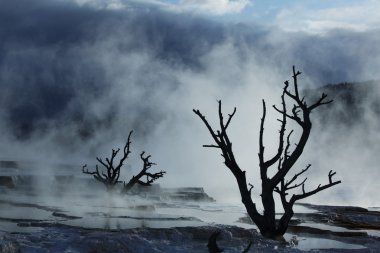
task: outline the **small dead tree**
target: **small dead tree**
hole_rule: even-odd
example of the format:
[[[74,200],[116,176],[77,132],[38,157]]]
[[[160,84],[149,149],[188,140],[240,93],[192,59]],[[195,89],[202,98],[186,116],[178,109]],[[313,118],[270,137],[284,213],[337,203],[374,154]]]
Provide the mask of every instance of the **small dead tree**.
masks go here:
[[[161,170],[160,172],[156,173],[151,173],[147,171],[153,166],[151,165],[157,165],[154,163],[149,161],[149,160],[151,156],[149,155],[144,157],[145,152],[143,151],[140,155],[140,157],[143,162],[143,167],[141,171],[135,176],[132,177],[128,183],[124,183],[124,186],[122,192],[125,193],[129,191],[134,185],[138,184],[144,186],[151,186],[153,182],[162,177],[163,177],[166,172]],[[146,181],[141,180],[144,177],[146,177]]]
[[[106,169],[104,170],[100,170],[97,164],[94,171],[89,171],[86,164],[82,168],[82,172],[85,174],[91,175],[98,181],[102,183],[106,186],[107,190],[110,191],[114,189],[116,185],[123,182],[119,180],[120,175],[120,171],[125,161],[130,153],[131,137],[133,131],[130,131],[127,141],[124,147],[122,156],[120,160],[114,164],[116,157],[120,151],[120,149],[116,150],[112,149],[111,158],[106,158],[105,161],[97,156],[96,160]],[[145,186],[150,186],[156,180],[162,177],[167,172],[161,171],[157,173],[150,173],[146,171],[151,167],[151,166],[156,164],[149,161],[150,155],[145,157],[144,156],[145,152],[142,152],[140,156],[143,161],[144,165],[142,170],[135,176],[134,175],[127,184],[124,182],[124,186],[121,193],[127,193],[135,184],[139,184]],[[146,182],[142,181],[141,178],[146,175]]]
[[[131,141],[130,140],[133,131],[130,131],[127,141],[123,149],[123,154],[117,165],[114,165],[114,160],[118,153],[119,153],[120,149],[112,149],[111,158],[106,158],[104,162],[102,158],[96,157],[96,159],[101,165],[105,167],[106,171],[100,170],[97,164],[94,171],[88,171],[86,163],[82,168],[82,173],[92,175],[96,180],[102,183],[106,186],[107,190],[113,190],[116,185],[123,182],[119,180],[121,167],[123,166],[124,162],[128,157],[129,154],[131,153],[130,148]]]
[[[293,215],[293,207],[296,201],[301,200],[340,183],[342,181],[333,181],[332,177],[337,173],[330,170],[328,177],[328,183],[324,185],[319,185],[314,189],[309,191],[305,190],[306,177],[302,182],[296,183],[297,179],[311,167],[307,164],[306,168],[297,173],[289,180],[285,179],[288,173],[301,155],[309,137],[311,131],[312,125],[310,118],[311,112],[320,106],[328,104],[333,100],[326,101],[327,95],[323,93],[319,99],[314,103],[310,105],[306,103],[305,98],[300,98],[298,88],[297,78],[302,73],[296,70],[293,65],[293,75],[294,93],[289,91],[289,81],[284,82],[285,85],[281,96],[282,104],[281,108],[273,107],[282,116],[279,120],[281,123],[279,134],[279,143],[276,155],[265,161],[264,154],[265,147],[263,143],[264,123],[266,115],[266,105],[263,99],[263,115],[261,119],[259,143],[259,161],[260,175],[262,183],[261,188],[261,199],[264,210],[263,214],[259,213],[251,197],[251,192],[253,188],[252,184],[247,185],[246,172],[240,168],[236,161],[232,148],[232,144],[227,134],[227,129],[232,119],[236,112],[236,107],[231,115],[230,113],[225,123],[222,112],[222,104],[219,100],[219,120],[220,130],[214,131],[204,116],[199,110],[193,110],[201,119],[209,131],[216,144],[204,145],[206,147],[217,148],[221,150],[225,165],[227,166],[236,178],[242,199],[242,202],[245,206],[249,216],[257,226],[263,236],[271,238],[280,237],[286,232],[289,222]],[[299,125],[302,131],[301,135],[295,147],[291,152],[290,138],[293,130],[288,133],[285,141],[285,138],[287,119],[294,121]],[[280,220],[275,220],[275,208],[274,193],[278,193],[280,197],[284,212]],[[273,177],[268,177],[268,169],[277,164],[277,170]],[[302,187],[302,192],[298,194],[295,193],[288,199],[289,191],[297,188]],[[286,104],[285,97],[293,102],[293,107],[289,112]]]

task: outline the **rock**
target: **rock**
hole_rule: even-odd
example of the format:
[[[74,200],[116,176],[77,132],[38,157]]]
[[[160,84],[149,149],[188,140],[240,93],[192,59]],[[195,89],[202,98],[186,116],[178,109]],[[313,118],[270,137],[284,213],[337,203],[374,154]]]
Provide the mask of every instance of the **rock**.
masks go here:
[[[161,188],[159,184],[153,184],[152,186],[146,187],[137,185],[133,187],[131,193],[139,196],[145,198],[153,200],[170,199],[178,201],[196,201],[215,202],[215,200],[206,193],[202,187],[191,187],[169,188]]]
[[[7,242],[3,244],[0,244],[0,252],[3,253],[21,253],[21,251],[18,244],[15,242]]]
[[[54,212],[53,211],[52,216],[68,219],[81,219],[82,217],[77,216],[67,215],[63,213],[59,212]]]
[[[0,161],[0,168],[11,168],[15,169],[19,167],[17,163],[18,162],[12,161]]]
[[[0,176],[0,186],[3,186],[9,188],[15,188],[15,185],[11,176]]]
[[[130,206],[129,209],[133,210],[144,211],[154,211],[155,209],[154,205],[138,205],[134,206]]]
[[[204,189],[201,187],[181,187],[183,188],[165,189],[163,191],[164,195],[165,195],[169,198],[174,200],[191,201],[198,201],[215,202],[215,200],[211,197],[205,193]]]

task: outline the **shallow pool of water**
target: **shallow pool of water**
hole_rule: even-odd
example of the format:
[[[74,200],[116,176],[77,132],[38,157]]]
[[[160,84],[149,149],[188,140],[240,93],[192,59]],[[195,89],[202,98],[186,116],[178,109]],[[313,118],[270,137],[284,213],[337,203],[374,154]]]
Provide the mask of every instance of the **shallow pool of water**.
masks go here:
[[[334,240],[328,239],[315,238],[305,237],[297,237],[292,234],[285,234],[284,237],[290,244],[290,246],[301,250],[323,249],[353,249],[351,250],[358,249],[364,249],[367,248],[361,245],[346,243]]]

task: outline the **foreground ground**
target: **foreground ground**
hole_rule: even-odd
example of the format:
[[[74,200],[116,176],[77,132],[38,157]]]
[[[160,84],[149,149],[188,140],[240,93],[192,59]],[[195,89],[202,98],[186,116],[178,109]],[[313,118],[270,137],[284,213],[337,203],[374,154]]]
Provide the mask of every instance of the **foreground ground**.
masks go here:
[[[249,242],[253,242],[250,252],[302,252],[306,251],[319,252],[380,252],[380,238],[375,236],[376,230],[372,234],[364,230],[353,230],[355,225],[348,225],[351,229],[345,229],[331,225],[324,225],[323,220],[320,224],[311,221],[317,217],[324,219],[333,213],[337,214],[340,218],[332,223],[341,222],[349,216],[355,220],[366,223],[368,219],[375,219],[379,222],[379,214],[365,214],[356,211],[343,214],[339,211],[333,211],[328,207],[322,207],[329,213],[314,213],[307,215],[303,214],[304,225],[295,225],[291,227],[289,232],[282,241],[269,240],[261,237],[254,228],[248,229],[236,226],[214,224],[207,226],[201,226],[162,228],[150,228],[146,227],[126,229],[111,229],[89,228],[64,225],[58,222],[52,223],[43,220],[9,219],[7,221],[15,224],[20,228],[14,232],[0,231],[1,252],[128,252],[207,252],[207,242],[210,235],[216,231],[221,231],[218,241],[219,246],[227,252],[241,252]]]
[[[251,252],[380,252],[380,213],[378,208],[366,209],[357,207],[327,206],[304,204],[297,205],[296,213],[290,227],[282,240],[270,240],[262,238],[251,223],[242,206],[219,203],[215,201],[204,192],[202,188],[189,188],[167,189],[155,186],[146,191],[140,191],[137,196],[116,196],[105,193],[103,189],[93,185],[88,181],[75,182],[75,180],[84,180],[64,177],[56,177],[36,183],[31,177],[11,177],[6,179],[0,183],[0,252],[86,252],[90,253],[101,252],[208,252],[207,243],[211,234],[216,231],[222,232],[217,240],[219,246],[226,252],[240,252],[252,241]]]

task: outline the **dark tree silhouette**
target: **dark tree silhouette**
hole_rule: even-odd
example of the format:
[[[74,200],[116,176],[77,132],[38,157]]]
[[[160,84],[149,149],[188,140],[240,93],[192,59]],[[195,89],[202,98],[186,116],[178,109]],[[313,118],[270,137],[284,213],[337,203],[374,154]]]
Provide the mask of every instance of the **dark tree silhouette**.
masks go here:
[[[82,168],[82,173],[92,175],[96,180],[102,183],[106,186],[107,190],[113,190],[118,183],[122,183],[122,181],[119,181],[121,166],[122,168],[124,161],[129,157],[127,156],[131,153],[130,148],[131,141],[130,140],[133,131],[130,131],[127,141],[123,149],[123,154],[121,158],[116,166],[114,164],[114,160],[118,153],[119,153],[120,149],[114,150],[113,148],[112,151],[111,158],[106,158],[104,162],[102,158],[96,157],[96,159],[101,165],[105,167],[106,173],[102,170],[99,170],[99,166],[97,164],[94,171],[88,171],[86,163]]]
[[[114,163],[116,157],[120,151],[120,149],[116,150],[112,149],[111,158],[106,158],[105,161],[97,156],[96,160],[106,169],[105,172],[103,170],[99,170],[99,166],[97,164],[94,171],[89,171],[86,164],[82,168],[82,173],[92,175],[96,180],[102,183],[106,186],[107,190],[110,191],[114,189],[116,185],[123,182],[119,180],[120,175],[120,171],[125,161],[130,153],[131,136],[133,131],[131,131],[128,136],[127,141],[123,149],[123,154],[120,160],[115,165]],[[150,155],[144,157],[145,152],[141,152],[140,156],[144,164],[142,169],[137,175],[132,177],[128,183],[124,183],[124,186],[121,193],[127,193],[135,184],[139,184],[145,186],[150,186],[156,180],[162,177],[167,172],[161,171],[157,173],[151,173],[146,171],[151,167],[156,164],[149,161]],[[146,176],[146,181],[141,180],[142,176]]]
[[[149,155],[144,157],[145,152],[143,151],[140,155],[141,160],[142,159],[143,163],[143,167],[141,171],[135,176],[132,177],[128,183],[124,183],[124,186],[122,192],[125,193],[129,191],[134,185],[138,184],[144,186],[151,186],[153,182],[162,177],[163,177],[166,172],[161,170],[162,171],[155,173],[151,173],[147,171],[153,166],[151,165],[156,165],[156,164],[149,161],[149,160],[151,156]],[[146,177],[146,181],[141,180],[144,177]]]
[[[279,144],[276,154],[271,158],[265,161],[264,154],[265,147],[263,143],[264,123],[266,115],[266,105],[263,99],[263,115],[261,119],[259,143],[259,162],[260,174],[262,183],[261,188],[261,197],[264,210],[263,214],[258,212],[256,206],[251,197],[251,192],[254,187],[250,184],[247,188],[246,172],[241,170],[235,159],[232,148],[232,144],[227,134],[227,129],[232,119],[236,112],[236,107],[231,115],[230,113],[225,123],[222,112],[222,104],[219,100],[219,120],[220,130],[214,131],[204,116],[199,110],[193,110],[201,119],[209,131],[216,144],[204,145],[206,147],[217,148],[221,150],[225,165],[227,166],[236,178],[242,199],[242,202],[245,206],[249,216],[258,227],[262,235],[266,237],[273,238],[282,236],[286,232],[290,220],[293,215],[293,207],[295,202],[310,196],[335,185],[341,183],[341,181],[333,181],[332,177],[337,173],[330,171],[328,175],[328,183],[324,185],[319,185],[315,189],[308,191],[305,190],[305,186],[306,178],[298,184],[295,180],[312,166],[307,164],[306,168],[297,173],[289,180],[285,180],[285,177],[301,155],[309,137],[312,126],[310,118],[311,112],[320,106],[331,103],[332,100],[326,101],[327,95],[323,93],[317,101],[309,106],[306,102],[304,98],[300,99],[298,88],[297,79],[301,72],[295,70],[293,65],[293,75],[294,93],[289,91],[289,81],[284,82],[285,86],[281,97],[282,105],[280,109],[273,105],[275,110],[281,114],[281,125],[279,133]],[[290,138],[293,130],[288,133],[285,141],[285,136],[287,119],[294,121],[299,125],[302,131],[301,135],[294,149],[290,151]],[[275,209],[274,192],[278,193],[280,197],[284,212],[280,220],[275,220]],[[294,194],[287,199],[288,191],[299,187],[302,187],[302,193]],[[273,177],[268,176],[269,168],[277,164],[277,170]],[[293,107],[289,112],[286,104],[285,97],[292,101]]]

